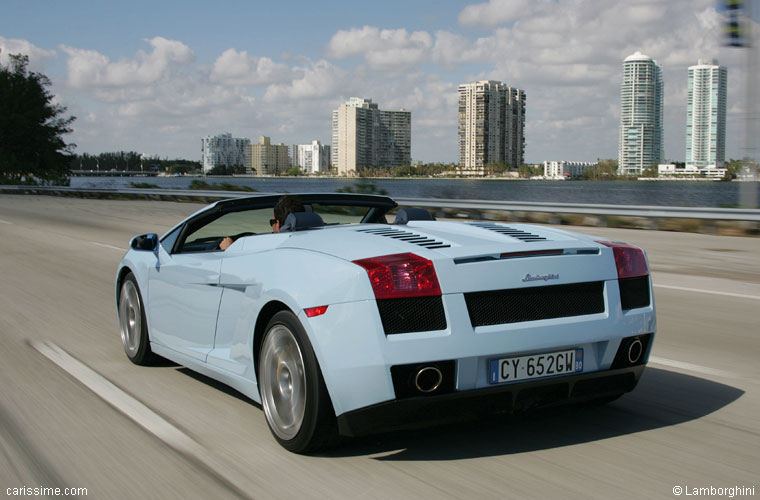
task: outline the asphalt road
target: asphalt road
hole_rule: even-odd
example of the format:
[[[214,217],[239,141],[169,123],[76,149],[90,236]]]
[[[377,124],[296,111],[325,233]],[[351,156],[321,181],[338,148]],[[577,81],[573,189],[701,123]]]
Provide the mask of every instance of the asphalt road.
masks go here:
[[[261,408],[235,392],[174,364],[142,369],[129,363],[120,344],[113,294],[115,270],[132,234],[163,231],[201,206],[168,202],[110,201],[0,194],[0,494],[14,493],[13,488],[88,488],[78,496],[97,498],[430,498],[673,498],[679,486],[683,497],[694,488],[760,487],[760,362],[760,239],[613,229],[581,229],[644,246],[652,264],[659,326],[652,359],[637,390],[603,407],[381,435],[348,441],[327,455],[307,457],[287,453],[270,437]],[[50,342],[120,389],[118,399],[146,411],[191,443],[193,447],[169,446],[141,422],[132,419],[41,353]]]

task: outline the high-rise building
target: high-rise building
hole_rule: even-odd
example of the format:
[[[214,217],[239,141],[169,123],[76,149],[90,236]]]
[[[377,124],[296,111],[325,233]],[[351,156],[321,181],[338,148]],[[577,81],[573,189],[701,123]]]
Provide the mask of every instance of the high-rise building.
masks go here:
[[[651,58],[638,51],[623,61],[623,78],[621,86],[621,120],[620,124],[618,173],[625,175],[638,175],[645,169],[658,165],[664,159],[663,138],[663,80],[661,67]]]
[[[258,175],[276,175],[280,173],[284,173],[290,166],[289,162],[288,147],[282,143],[278,145],[271,144],[270,138],[265,136],[259,136],[257,144],[250,145],[251,155],[251,164],[250,173]]]
[[[726,67],[718,66],[717,61],[699,60],[697,65],[688,68],[688,90],[686,136],[686,164],[704,168],[719,168],[723,166],[725,159],[727,76]]]
[[[307,174],[328,172],[331,159],[331,147],[327,145],[322,145],[318,140],[314,140],[309,144],[294,144],[292,147],[292,165],[297,166]]]
[[[244,138],[233,138],[230,132],[215,136],[209,136],[202,138],[202,157],[203,171],[207,172],[218,166],[246,168],[250,162],[250,139]]]
[[[523,164],[525,143],[524,135],[526,95],[523,90],[512,88],[499,81],[480,81],[458,86],[459,101],[458,129],[459,133],[459,171],[466,174],[485,175],[485,165],[491,163],[504,163],[515,169]]]
[[[333,130],[333,167],[337,166],[339,174],[352,174],[363,168],[387,168],[397,166],[409,166],[411,162],[411,112],[406,110],[392,111],[380,110],[377,104],[368,99],[353,97],[332,113]]]

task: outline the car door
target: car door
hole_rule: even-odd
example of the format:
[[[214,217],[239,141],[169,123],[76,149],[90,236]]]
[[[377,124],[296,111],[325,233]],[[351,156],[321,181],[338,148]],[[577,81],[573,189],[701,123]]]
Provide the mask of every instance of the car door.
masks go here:
[[[213,346],[218,310],[222,292],[219,283],[223,252],[217,247],[225,228],[220,226],[218,214],[211,213],[207,216],[203,216],[174,231],[162,241],[158,251],[158,261],[149,273],[149,319],[152,341],[204,362]]]
[[[149,272],[150,314],[151,340],[181,353],[206,362],[208,354],[213,349],[220,303],[224,288],[220,282],[220,272],[225,254],[218,246],[223,237],[230,236],[235,237],[270,231],[271,208],[264,209],[232,211],[211,210],[190,221],[177,233],[176,242],[169,238],[160,245],[158,264]]]
[[[222,253],[218,251],[170,254],[163,247],[159,249],[159,259],[157,265],[150,270],[149,277],[151,340],[188,356],[204,361],[208,353],[213,347],[218,309],[222,292],[219,283]]]

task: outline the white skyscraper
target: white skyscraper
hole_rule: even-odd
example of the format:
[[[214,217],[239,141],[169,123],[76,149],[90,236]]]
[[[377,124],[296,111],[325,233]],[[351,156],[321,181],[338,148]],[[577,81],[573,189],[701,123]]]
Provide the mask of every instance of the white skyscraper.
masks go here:
[[[656,165],[664,159],[663,140],[663,81],[661,68],[654,60],[639,51],[623,60],[623,80],[621,86],[621,115],[619,145],[619,158],[618,173],[626,175],[640,174],[642,170]]]
[[[688,68],[688,91],[686,137],[686,154],[685,161],[687,165],[694,165],[700,168],[718,168],[723,166],[725,158],[727,76],[726,67],[718,66],[716,61],[699,60],[697,65]]]
[[[458,86],[459,99],[458,116],[459,148],[460,152],[459,164],[460,170],[464,173],[484,174],[487,163],[505,163],[514,168],[519,167],[523,162],[524,151],[525,93],[522,89],[511,88],[499,81],[480,81]]]

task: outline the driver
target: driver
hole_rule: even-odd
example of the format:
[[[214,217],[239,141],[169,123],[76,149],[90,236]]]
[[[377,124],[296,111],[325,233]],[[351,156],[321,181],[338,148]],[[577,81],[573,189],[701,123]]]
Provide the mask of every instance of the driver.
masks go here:
[[[305,210],[303,202],[299,197],[291,195],[285,195],[280,197],[277,203],[273,208],[274,216],[269,222],[272,227],[273,233],[285,232],[292,229],[285,226],[285,221],[288,215],[292,213],[301,212]],[[230,237],[224,237],[218,246],[222,250],[226,250],[235,241]]]

